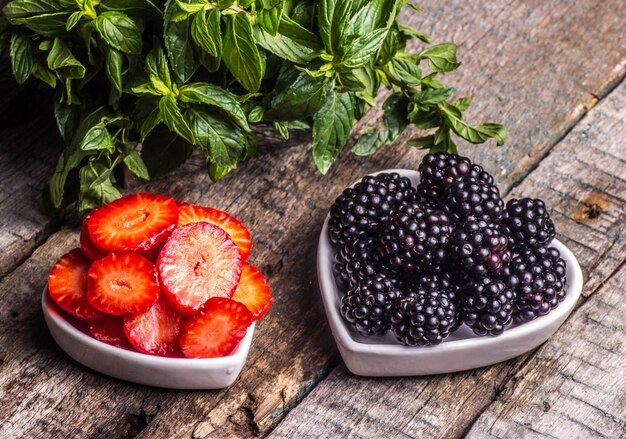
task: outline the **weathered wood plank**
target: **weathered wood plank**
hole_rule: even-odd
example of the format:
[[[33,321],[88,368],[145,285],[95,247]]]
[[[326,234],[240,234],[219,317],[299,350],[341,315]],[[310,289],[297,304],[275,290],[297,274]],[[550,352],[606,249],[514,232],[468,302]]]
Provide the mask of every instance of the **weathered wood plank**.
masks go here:
[[[19,90],[13,79],[8,77],[9,73],[5,64],[0,70],[0,92],[3,96],[0,106],[0,192],[0,270],[0,278],[23,261],[55,228],[55,221],[49,214],[42,211],[42,190],[50,176],[60,150],[61,142],[55,128],[51,108],[52,102],[49,90],[40,90],[32,84]]]
[[[182,199],[204,203],[231,211],[249,225],[255,239],[253,259],[268,276],[277,302],[258,328],[248,362],[240,379],[228,390],[217,392],[175,392],[130,385],[99,376],[71,362],[52,343],[42,323],[37,295],[55,258],[75,244],[77,231],[65,230],[52,236],[27,262],[0,282],[0,293],[4,298],[0,306],[0,351],[5,352],[0,374],[2,435],[38,436],[52,431],[61,436],[132,436],[139,432],[145,437],[246,437],[267,432],[338,363],[334,347],[324,319],[315,281],[314,254],[320,225],[333,198],[358,175],[385,167],[413,167],[421,154],[394,146],[368,160],[345,156],[327,179],[316,174],[308,154],[309,145],[304,141],[278,153],[268,148],[219,185],[210,185],[202,164],[191,162],[173,176],[145,185],[141,189],[167,193]],[[461,36],[468,47],[486,44],[506,54],[503,62],[482,64],[464,57],[466,92],[479,92],[491,78],[499,78],[483,93],[508,97],[501,102],[492,99],[480,104],[475,114],[493,105],[499,119],[516,121],[513,127],[511,144],[499,150],[520,161],[531,149],[535,152],[525,166],[535,165],[546,149],[553,145],[576,118],[565,123],[551,113],[573,114],[589,91],[600,95],[623,71],[624,48],[612,37],[622,31],[613,11],[601,7],[589,18],[588,6],[571,1],[537,7],[540,12],[530,17],[521,12],[509,20],[509,1],[485,2],[440,2],[441,12],[424,15],[424,28],[434,28],[437,39],[446,40],[446,35]],[[562,47],[551,61],[554,66],[566,65],[574,48],[585,47],[595,54],[567,79],[542,82],[522,79],[506,66],[516,58],[525,59],[531,72],[545,64],[550,44]],[[558,27],[563,34],[541,25],[541,14],[558,17],[568,14],[568,27]],[[493,148],[468,150],[497,170]],[[570,39],[592,26],[604,40]],[[524,30],[547,47],[539,51],[523,41]],[[522,172],[513,179],[503,174],[495,175],[501,183],[521,178]],[[441,20],[447,14],[463,18],[458,27],[453,20]],[[502,382],[498,372],[491,376],[495,382]],[[471,54],[477,58],[487,55],[484,51]],[[610,205],[608,213],[623,205]],[[619,1],[604,2],[617,8]],[[468,418],[476,414],[469,409]]]
[[[503,390],[520,367],[530,358],[528,354],[520,358],[479,370],[437,377],[394,379],[368,379],[352,376],[343,365],[339,367],[290,413],[271,435],[276,438],[305,437],[387,437],[384,433],[393,431],[399,437],[418,437],[426,433],[435,437],[460,437],[473,421]],[[626,191],[626,153],[622,145],[626,130],[626,81],[587,116],[513,192],[512,196],[540,196],[551,206],[559,237],[573,250],[584,269],[586,282],[585,295],[591,295],[626,259],[626,200],[622,198]],[[580,334],[562,327],[558,338],[573,344]],[[622,370],[613,374],[613,383],[623,383],[626,372]],[[589,214],[589,205],[600,202],[591,200],[602,200],[601,209],[596,209],[597,216]],[[567,369],[577,379],[580,373],[586,376],[587,371]],[[603,359],[590,357],[588,361],[598,363]],[[579,313],[573,319],[578,322],[585,314]],[[624,337],[622,332],[615,337]]]
[[[623,299],[623,287],[626,283],[626,266],[622,265],[620,269],[588,300],[548,343],[541,347],[538,351],[512,379],[511,383],[483,413],[473,425],[467,438],[505,438],[509,439],[541,437],[581,439],[596,438],[617,438],[626,436],[626,347],[624,343],[626,303]]]

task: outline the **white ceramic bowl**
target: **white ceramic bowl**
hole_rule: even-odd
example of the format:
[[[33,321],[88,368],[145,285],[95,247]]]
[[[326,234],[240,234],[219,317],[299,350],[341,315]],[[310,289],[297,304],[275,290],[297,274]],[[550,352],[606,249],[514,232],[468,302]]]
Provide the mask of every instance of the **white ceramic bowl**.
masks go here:
[[[116,378],[136,383],[159,387],[178,389],[218,389],[230,386],[237,378],[245,363],[254,333],[255,322],[249,327],[245,336],[231,355],[225,357],[204,359],[168,358],[144,354],[109,345],[99,341],[76,327],[66,319],[65,315],[51,298],[45,288],[42,297],[42,307],[45,320],[54,340],[72,358],[91,369]]]
[[[416,376],[454,372],[487,366],[513,358],[537,347],[548,339],[561,325],[573,310],[582,291],[582,272],[576,259],[569,249],[555,239],[550,245],[558,249],[567,264],[566,298],[550,313],[525,324],[513,325],[498,337],[478,337],[465,325],[446,339],[442,344],[432,347],[409,347],[401,345],[389,334],[383,337],[364,337],[355,332],[342,317],[340,313],[341,298],[343,293],[335,281],[332,265],[336,251],[332,246],[328,234],[328,218],[326,218],[320,235],[317,263],[319,284],[326,313],[334,338],[344,361],[349,370],[356,375],[369,376]],[[396,172],[410,179],[415,186],[419,180],[419,174],[415,171],[400,169],[391,169],[380,172]]]

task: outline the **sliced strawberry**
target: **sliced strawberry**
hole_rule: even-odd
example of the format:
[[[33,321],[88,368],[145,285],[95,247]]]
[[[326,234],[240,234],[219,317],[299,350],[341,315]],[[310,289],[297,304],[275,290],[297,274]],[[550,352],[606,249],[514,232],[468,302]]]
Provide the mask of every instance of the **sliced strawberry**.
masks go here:
[[[241,258],[236,246],[225,231],[219,227],[205,222],[199,222],[181,226],[174,231],[161,251],[157,263],[157,267],[161,284],[165,293],[171,304],[182,313],[189,315],[195,313],[212,297],[231,297],[240,279],[242,263]]]
[[[179,211],[178,226],[191,223],[204,221],[218,226],[225,230],[238,247],[244,262],[246,261],[250,253],[252,245],[250,233],[242,223],[233,217],[220,210],[186,203],[179,203]]]
[[[158,299],[160,290],[156,270],[152,263],[138,254],[129,252],[110,254],[104,258],[94,262],[88,272],[88,291],[87,298],[92,305],[100,310],[113,315],[134,314],[139,314],[147,311]]]
[[[134,315],[129,315],[124,317],[124,329],[128,338],[134,347],[140,352],[148,354],[171,357],[178,357],[182,356],[179,344],[181,334],[183,326],[183,317],[179,314],[170,306],[165,298],[161,297],[148,311],[142,314]]]
[[[89,323],[89,330],[95,339],[110,345],[129,350],[135,350],[125,334],[124,327],[124,320],[120,317],[109,317],[109,318],[93,321]]]
[[[251,265],[246,263],[243,267],[240,281],[231,299],[245,305],[252,314],[253,320],[257,320],[264,316],[269,311],[272,301],[269,287],[263,274],[259,272],[257,268]]]
[[[171,198],[160,195],[144,193],[139,193],[123,197],[93,211],[86,221],[89,234],[93,243],[101,252],[106,253],[125,251],[148,252],[165,241],[177,223],[178,215],[178,209],[175,201]]]
[[[80,236],[80,242],[81,248],[86,257],[93,261],[100,259],[107,255],[100,251],[93,243],[89,234],[87,223],[87,219],[89,218],[88,216],[82,224]]]
[[[186,325],[180,341],[181,350],[185,356],[191,358],[210,358],[226,356],[231,353],[245,335],[252,321],[252,315],[244,305],[228,299],[220,298],[214,298],[208,301],[206,306],[200,314]]]
[[[87,299],[88,284],[87,279],[87,274],[90,267],[91,263],[84,255],[81,249],[77,248],[61,257],[51,270],[48,279],[48,285],[49,293],[53,300],[64,310],[72,315],[82,319],[93,319],[102,317],[103,313],[91,305]]]

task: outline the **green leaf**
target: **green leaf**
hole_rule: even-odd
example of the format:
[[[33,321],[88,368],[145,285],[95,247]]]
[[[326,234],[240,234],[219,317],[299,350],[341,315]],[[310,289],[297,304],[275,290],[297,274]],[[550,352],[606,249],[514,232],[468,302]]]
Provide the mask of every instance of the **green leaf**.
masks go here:
[[[367,156],[371,155],[376,152],[379,148],[385,142],[384,134],[379,131],[374,132],[366,132],[360,135],[360,136],[355,143],[352,149],[353,153],[358,156]]]
[[[265,70],[265,62],[259,52],[254,40],[252,28],[249,20],[245,12],[240,12],[236,14],[226,17],[226,30],[223,42],[223,60],[226,65],[237,81],[250,92],[255,92],[259,89]]]
[[[279,26],[283,12],[284,0],[278,2],[275,6],[267,9],[262,9],[258,11],[256,17],[259,25],[264,31],[273,36],[276,36]]]
[[[414,124],[416,128],[421,129],[428,129],[437,127],[441,125],[441,116],[439,111],[433,110],[413,110],[409,115],[409,119],[413,125]]]
[[[374,31],[378,26],[380,22],[384,3],[384,0],[373,0],[367,2],[367,4],[360,9],[358,11],[350,20],[348,26],[347,35],[365,35]]]
[[[285,141],[289,141],[289,130],[287,124],[284,122],[273,122],[273,126],[275,130]]]
[[[105,51],[106,56],[105,67],[106,74],[109,80],[116,90],[120,92],[122,91],[122,78],[123,56],[120,52],[112,48],[107,48]]]
[[[101,11],[115,11],[124,12],[130,15],[141,17],[145,17],[147,13],[154,16],[158,15],[158,16],[162,15],[162,0],[101,0],[99,7]]]
[[[285,37],[304,47],[314,51],[319,51],[323,50],[323,45],[318,35],[303,27],[297,22],[293,20],[287,15],[283,15],[279,25],[278,32]]]
[[[207,4],[201,3],[186,3],[179,0],[176,0],[176,3],[180,9],[190,14],[194,14],[202,10],[203,10],[206,5]]]
[[[373,56],[380,48],[387,34],[387,29],[377,29],[377,30],[356,39],[348,46],[345,53],[342,58],[341,64],[347,68],[356,68],[364,65],[371,60]]]
[[[458,154],[457,148],[455,142],[451,139],[450,127],[444,125],[439,128],[435,133],[433,140],[435,145],[431,148],[431,152],[445,152],[454,154]]]
[[[498,124],[489,123],[481,125],[472,126],[461,120],[458,115],[460,113],[459,110],[446,103],[438,104],[442,115],[448,126],[460,137],[474,144],[482,143],[490,138],[494,138],[498,144],[504,143],[508,138],[506,130],[502,125]]]
[[[83,16],[84,12],[82,11],[76,11],[69,16],[67,21],[66,24],[66,30],[69,31],[77,24]]]
[[[187,115],[187,120],[205,154],[210,161],[216,165],[231,168],[236,165],[243,150],[243,135],[241,131],[227,119],[218,114],[214,114],[202,111],[194,107],[188,110]]]
[[[104,123],[100,122],[89,129],[83,138],[79,141],[78,146],[82,151],[99,151],[103,150],[112,153],[115,151],[115,147],[109,131]]]
[[[2,10],[2,14],[9,19],[29,17],[44,14],[48,14],[61,11],[61,7],[57,1],[53,0],[12,0]]]
[[[181,102],[198,103],[202,103],[217,107],[224,110],[242,129],[249,130],[247,119],[238,101],[228,92],[220,87],[211,84],[197,82],[199,83],[191,83],[181,87],[179,90],[179,98]]]
[[[348,93],[337,93],[330,91],[327,95],[326,101],[315,115],[312,132],[313,138],[313,158],[319,170],[322,174],[326,174],[330,167],[339,156],[345,145],[349,137],[354,120],[355,104],[353,97]]]
[[[23,84],[33,72],[35,68],[34,48],[31,40],[17,33],[12,35],[10,42],[10,55],[12,70],[14,76],[18,84]]]
[[[407,59],[401,58],[392,58],[392,66],[395,72],[402,81],[407,85],[411,87],[417,86],[421,84],[421,80],[422,74],[421,69],[413,62]]]
[[[120,193],[113,185],[110,178],[113,169],[105,166],[99,163],[90,162],[82,167],[79,173],[80,183],[80,190],[78,202],[78,211],[81,213],[87,212],[121,197]]]
[[[151,134],[142,143],[142,149],[141,156],[147,169],[151,179],[162,176],[176,169],[188,159],[192,154],[194,149],[193,146],[175,133],[171,133],[163,126],[157,126]]]
[[[84,77],[86,69],[72,54],[68,47],[61,39],[57,37],[54,40],[53,46],[47,57],[47,63],[49,68],[54,71],[59,77],[64,78],[79,79]]]
[[[408,141],[408,144],[419,149],[430,149],[434,148],[435,145],[434,140],[434,135],[430,135],[419,138],[415,138]]]
[[[69,145],[72,139],[76,125],[78,115],[76,106],[69,105],[56,101],[55,100],[54,110],[57,127],[59,132],[65,143]]]
[[[409,26],[399,25],[399,31],[404,35],[408,37],[417,38],[426,43],[431,45],[432,40],[429,36],[418,30]]]
[[[164,95],[170,92],[172,88],[172,83],[168,65],[163,51],[157,38],[155,36],[153,48],[148,55],[146,61],[146,68],[148,73],[151,78],[157,78],[162,85],[161,91]],[[156,87],[154,88],[158,89],[160,88]]]
[[[457,45],[453,43],[444,43],[427,48],[419,54],[419,57],[428,59],[430,68],[435,72],[442,73],[453,71],[460,65],[457,61],[456,56]]]
[[[262,121],[264,116],[265,111],[264,107],[260,106],[254,106],[249,112],[247,116],[247,118],[248,122],[253,123],[257,123]]]
[[[470,105],[471,103],[471,97],[462,97],[457,100],[453,105],[455,107],[462,113],[464,113]]]
[[[129,170],[138,178],[145,181],[149,180],[150,176],[147,168],[142,158],[137,151],[133,148],[123,159],[124,163]]]
[[[282,58],[293,62],[297,64],[305,64],[317,58],[321,53],[318,51],[305,46],[279,33],[273,36],[259,28],[255,30],[255,35],[257,43],[270,52]]]
[[[19,18],[13,19],[13,23],[17,25],[22,25],[34,32],[42,36],[51,38],[66,33],[66,23],[70,14],[67,12],[56,12],[47,14],[37,15],[29,17]]]
[[[207,165],[207,169],[210,177],[213,182],[217,182],[227,175],[232,169],[232,168],[220,166],[213,163],[209,161]]]
[[[184,83],[188,81],[195,72],[198,66],[197,66],[193,48],[191,32],[190,33],[191,21],[188,19],[178,22],[174,22],[170,21],[178,9],[175,0],[168,0],[165,7],[164,16],[164,38],[168,56],[174,75],[179,83]]]
[[[176,99],[171,95],[165,95],[159,101],[159,110],[165,124],[174,132],[193,144],[195,143],[194,135],[184,118],[178,106]]]
[[[145,140],[146,138],[155,127],[163,121],[159,108],[159,98],[152,96],[143,96],[137,100],[133,114],[133,118],[137,121],[138,127],[137,127],[142,140]]]
[[[134,21],[124,13],[120,12],[109,11],[101,14],[93,21],[95,28],[103,39],[112,47],[119,50],[124,53],[131,54],[137,54],[141,53],[142,41],[140,29]]]
[[[376,61],[377,65],[383,66],[390,62],[395,56],[399,49],[399,42],[395,32],[392,30],[390,30],[378,51]]]
[[[55,89],[56,85],[57,78],[53,72],[49,69],[45,63],[40,60],[36,60],[35,68],[33,72],[33,76],[34,76],[50,86]]]
[[[321,0],[318,4],[318,24],[320,35],[326,49],[329,53],[333,53],[342,46],[343,40],[348,28],[348,23],[351,16],[352,0]]]
[[[413,95],[412,100],[421,106],[426,106],[434,104],[438,104],[444,102],[451,96],[454,91],[454,88],[450,86],[446,86],[439,88],[426,88],[417,93]]]
[[[288,85],[275,89],[279,92],[272,99],[270,108],[265,115],[265,119],[273,121],[286,121],[304,118],[312,115],[317,112],[325,101],[326,94],[325,81],[322,77],[312,77],[306,73],[302,72]]]
[[[404,131],[408,124],[408,116],[407,111],[408,101],[402,93],[394,93],[388,97],[383,106],[384,113],[383,116],[383,121],[387,130],[387,142],[391,143],[397,139]]]
[[[222,52],[222,40],[220,22],[221,13],[219,9],[212,9],[208,11],[204,9],[195,15],[191,28],[191,34],[194,41],[199,47],[212,56],[219,58]]]

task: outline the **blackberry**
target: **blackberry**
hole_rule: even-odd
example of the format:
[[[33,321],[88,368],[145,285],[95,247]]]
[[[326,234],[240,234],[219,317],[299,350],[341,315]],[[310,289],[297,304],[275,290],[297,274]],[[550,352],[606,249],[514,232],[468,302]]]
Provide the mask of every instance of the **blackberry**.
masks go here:
[[[458,227],[452,236],[449,251],[451,260],[454,264],[453,268],[459,277],[469,276],[478,277],[487,274],[498,275],[503,269],[511,258],[508,249],[508,238],[499,232],[497,227],[482,221],[469,221]]]
[[[511,274],[517,277],[518,283],[516,290],[517,298],[515,303],[513,316],[516,322],[527,322],[539,316],[546,315],[560,303],[566,296],[565,288],[566,282],[566,263],[560,256],[559,251],[552,247],[539,246],[535,248],[521,248],[518,255],[511,260],[510,267]]]
[[[455,182],[460,180],[465,177],[469,177],[473,178],[477,181],[490,184],[494,182],[493,177],[489,174],[480,166],[472,163],[468,158],[454,154],[450,154],[442,152],[428,154],[424,157],[418,169],[420,176],[420,182],[417,188],[418,193],[423,200],[437,203],[443,197],[445,189]]]
[[[390,329],[390,313],[395,303],[401,296],[401,292],[392,280],[388,279],[383,276],[376,276],[376,277],[365,279],[349,289],[347,293],[343,297],[341,303],[341,314],[350,324],[356,331],[365,336],[378,335],[383,335]]]
[[[476,279],[471,279],[462,287],[463,302],[461,310],[463,322],[472,329],[475,334],[481,336],[488,335],[495,336],[499,335],[511,324],[515,294],[500,278],[488,276],[482,276]]]
[[[503,215],[504,204],[496,185],[491,183],[482,182],[470,177],[454,182],[447,188],[444,197],[443,204],[444,212],[445,210],[448,214],[452,223],[461,224],[470,219],[483,220],[489,222],[498,223]]]
[[[522,199],[513,199],[508,201],[502,219],[502,231],[507,234],[513,246],[518,246],[535,247],[549,244],[555,237],[555,227],[548,213],[544,202],[538,199],[524,198]]]
[[[409,273],[417,270],[429,272],[439,272],[446,257],[446,250],[452,230],[447,215],[442,211],[426,209],[413,205],[405,205],[394,214],[390,216],[384,224],[380,237],[380,250],[384,260],[394,269],[402,270]]]
[[[407,201],[414,201],[417,197],[416,189],[412,187],[409,179],[396,173],[382,173],[375,176],[367,176],[354,186],[346,189],[335,201],[330,210],[329,229],[330,238],[333,243],[341,245],[356,238],[375,235],[381,223],[398,207]]]
[[[389,270],[384,267],[381,262],[381,258],[377,248],[377,242],[374,238],[366,237],[345,243],[335,257],[334,271],[337,279],[339,279],[344,286],[350,287],[365,279],[373,277],[379,274],[391,274]]]
[[[417,346],[436,345],[442,342],[454,329],[459,328],[456,324],[457,314],[454,302],[445,286],[445,281],[435,276],[430,277],[426,276],[418,281],[408,292],[406,296],[397,302],[391,314],[391,328],[397,340],[408,346]]]

